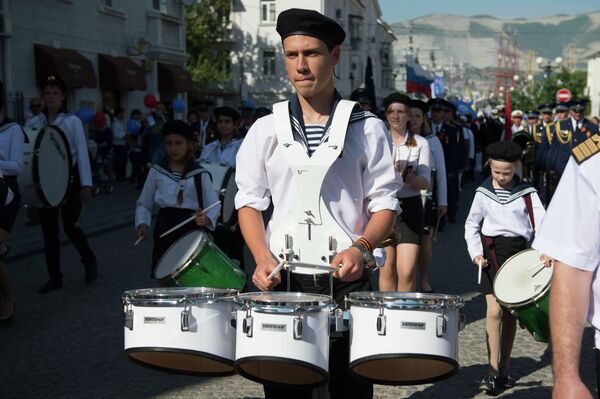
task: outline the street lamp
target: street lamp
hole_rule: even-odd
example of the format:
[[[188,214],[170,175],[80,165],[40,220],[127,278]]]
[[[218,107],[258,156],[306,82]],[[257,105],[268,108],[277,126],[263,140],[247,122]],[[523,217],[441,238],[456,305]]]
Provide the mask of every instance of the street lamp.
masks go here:
[[[536,58],[536,63],[540,69],[544,72],[544,78],[547,78],[552,72],[560,67],[563,61],[562,57],[555,57],[554,61],[541,57]]]

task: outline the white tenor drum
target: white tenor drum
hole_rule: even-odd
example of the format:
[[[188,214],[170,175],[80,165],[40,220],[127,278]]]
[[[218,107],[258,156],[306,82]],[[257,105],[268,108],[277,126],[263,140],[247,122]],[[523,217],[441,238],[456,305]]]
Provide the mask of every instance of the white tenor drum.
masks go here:
[[[40,129],[24,128],[28,138],[28,142],[24,144],[23,168],[18,178],[22,200],[22,205],[30,207],[58,207],[66,201],[70,188],[73,175],[72,158],[67,138],[59,128],[54,126],[50,126]]]
[[[350,311],[350,372],[358,378],[372,383],[388,385],[408,385],[428,383],[450,377],[458,371],[458,334],[462,319],[459,309],[465,304],[460,297],[440,294],[401,293],[395,292],[355,292],[350,294],[346,301]]]
[[[240,294],[235,298],[236,318],[236,344],[235,369],[241,375],[256,382],[292,385],[299,387],[311,387],[326,384],[329,380],[329,320],[331,311],[335,308],[335,303],[331,297],[325,295],[285,292],[280,293],[263,292]]]
[[[199,164],[211,174],[214,189],[217,193],[222,204],[221,211],[218,222],[228,228],[234,225],[237,221],[237,215],[235,207],[235,196],[238,190],[235,180],[235,170],[231,167],[208,162],[204,162]]]
[[[231,323],[231,314],[233,310],[233,299],[237,291],[230,289],[200,288],[179,288],[156,288],[127,291],[122,296],[125,315],[124,338],[124,349],[131,359],[144,366],[178,372],[205,375],[226,375],[234,372],[235,338],[235,331]]]

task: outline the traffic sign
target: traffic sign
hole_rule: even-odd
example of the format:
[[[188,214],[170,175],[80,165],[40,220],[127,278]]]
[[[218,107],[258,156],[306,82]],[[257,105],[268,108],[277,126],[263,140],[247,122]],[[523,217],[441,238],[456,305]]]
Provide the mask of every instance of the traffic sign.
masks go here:
[[[567,89],[565,88],[561,88],[563,89],[559,89],[556,93],[556,100],[559,102],[569,102],[572,96],[571,92]]]

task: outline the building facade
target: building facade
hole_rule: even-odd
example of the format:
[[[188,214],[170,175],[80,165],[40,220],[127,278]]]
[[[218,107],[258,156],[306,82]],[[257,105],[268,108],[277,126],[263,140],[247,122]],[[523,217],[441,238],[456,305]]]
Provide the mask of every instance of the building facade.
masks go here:
[[[277,17],[281,11],[291,8],[313,9],[337,21],[345,29],[347,36],[342,46],[341,59],[335,70],[337,76],[336,87],[344,98],[350,98],[351,91],[364,85],[368,57],[372,62],[372,72],[376,95],[378,102],[394,89],[392,45],[395,38],[390,28],[381,18],[381,11],[377,0],[233,0],[229,20],[229,27],[232,36],[231,61],[232,80],[229,84],[214,87],[207,95],[216,99],[218,104],[227,103],[234,105],[250,100],[257,106],[270,106],[275,102],[287,99],[293,93],[285,71],[280,37],[275,30]]]
[[[184,2],[176,0],[0,0],[0,76],[5,85],[6,114],[20,121],[27,116],[29,99],[39,95],[39,82],[50,74],[58,75],[68,85],[67,104],[69,111],[73,112],[84,107],[96,109],[122,107],[129,111],[135,107],[144,110],[143,99],[146,94],[153,94],[165,102],[184,95],[192,88],[191,75],[183,68],[187,59],[184,23]]]
[[[600,51],[587,57],[588,61],[587,66],[587,94],[589,95],[591,102],[591,116],[600,116]]]

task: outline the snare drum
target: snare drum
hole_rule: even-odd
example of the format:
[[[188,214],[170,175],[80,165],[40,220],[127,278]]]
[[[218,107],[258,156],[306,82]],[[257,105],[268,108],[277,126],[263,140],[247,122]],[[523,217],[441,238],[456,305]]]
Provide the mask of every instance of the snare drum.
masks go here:
[[[131,359],[145,366],[186,373],[209,375],[221,375],[234,373],[233,367],[235,348],[235,331],[231,324],[232,301],[237,290],[205,288],[154,288],[126,291],[122,296],[125,315],[124,338],[124,349]]]
[[[213,184],[214,188],[217,192],[222,204],[221,213],[218,221],[226,227],[229,227],[233,225],[237,222],[237,215],[235,207],[235,196],[238,190],[235,180],[235,170],[231,167],[208,162],[204,162],[199,164],[211,174]]]
[[[232,288],[240,290],[245,286],[246,276],[236,263],[228,257],[214,244],[209,235],[200,230],[194,230],[182,236],[164,253],[157,264],[155,276],[163,285],[190,287]]]
[[[458,371],[458,332],[461,326],[462,318],[459,310],[465,304],[460,297],[440,294],[401,293],[397,292],[355,292],[350,294],[346,301],[350,308],[350,372],[359,379],[373,383],[388,385],[408,385],[429,383],[450,377]]]
[[[335,303],[331,297],[323,295],[286,292],[262,292],[241,294],[235,297],[234,304],[236,311],[236,345],[235,368],[238,373],[251,380],[262,383],[294,385],[298,387],[312,387],[326,384],[329,380],[329,320],[331,311],[335,308]]]
[[[532,249],[527,249],[516,254],[509,258],[496,273],[493,286],[494,294],[499,304],[507,308],[532,335],[538,341],[547,343],[550,339],[549,310],[549,299],[553,267],[545,267],[541,264],[539,252]],[[530,268],[537,264],[537,267]]]
[[[58,127],[48,126],[41,129],[24,127],[30,142],[24,144],[23,163],[23,169],[18,178],[22,199],[20,204],[30,207],[59,207],[66,201],[73,176],[72,156],[70,150],[69,144],[65,135]]]

